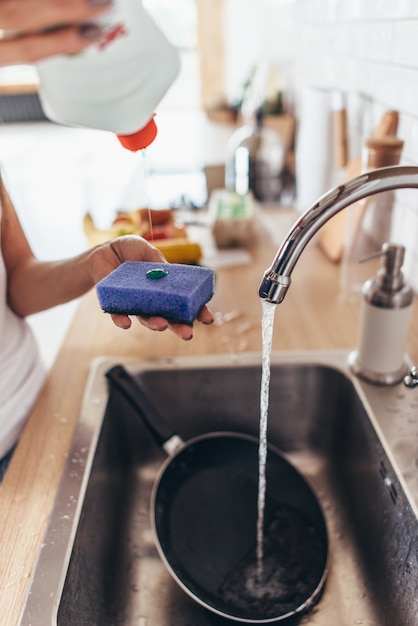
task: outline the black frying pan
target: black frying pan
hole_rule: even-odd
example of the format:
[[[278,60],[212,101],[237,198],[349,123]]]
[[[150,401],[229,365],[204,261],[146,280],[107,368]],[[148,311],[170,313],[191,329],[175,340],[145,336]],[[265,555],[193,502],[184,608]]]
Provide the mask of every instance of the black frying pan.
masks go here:
[[[263,565],[261,573],[257,564],[256,543],[258,476],[258,439],[243,434],[226,432],[212,433],[196,437],[184,443],[151,405],[139,382],[120,366],[114,366],[106,375],[111,384],[123,394],[152,431],[158,443],[164,447],[169,456],[163,465],[155,482],[151,502],[152,523],[159,552],[166,566],[179,585],[198,603],[217,614],[233,620],[254,624],[277,622],[302,613],[312,607],[320,596],[327,575],[328,542],[324,516],[312,489],[298,471],[272,446],[268,447],[266,474],[267,481]]]

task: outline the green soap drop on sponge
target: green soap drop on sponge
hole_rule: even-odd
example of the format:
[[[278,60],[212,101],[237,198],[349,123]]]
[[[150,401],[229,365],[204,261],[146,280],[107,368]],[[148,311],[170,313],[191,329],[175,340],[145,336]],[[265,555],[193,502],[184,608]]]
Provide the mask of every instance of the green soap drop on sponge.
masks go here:
[[[139,315],[145,317],[150,317],[154,316],[163,317],[173,322],[192,324],[200,310],[213,297],[215,276],[213,269],[192,265],[126,261],[98,283],[95,288],[101,308],[108,313],[116,314]]]

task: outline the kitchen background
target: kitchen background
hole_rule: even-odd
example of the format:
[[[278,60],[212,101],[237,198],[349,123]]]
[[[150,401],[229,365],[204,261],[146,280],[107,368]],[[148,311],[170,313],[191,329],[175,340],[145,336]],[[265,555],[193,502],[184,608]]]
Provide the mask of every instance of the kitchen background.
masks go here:
[[[146,203],[156,206],[185,200],[203,204],[207,194],[204,167],[223,165],[227,143],[236,128],[232,120],[221,121],[209,114],[221,106],[234,106],[242,97],[244,85],[255,66],[264,65],[275,70],[276,86],[284,91],[286,108],[299,120],[303,90],[309,86],[341,91],[347,104],[350,159],[361,155],[362,146],[387,109],[399,112],[398,136],[405,141],[401,163],[418,164],[418,4],[412,0],[376,0],[370,3],[358,0],[181,0],[147,0],[144,4],[154,13],[159,24],[182,53],[182,73],[158,109],[159,136],[144,156],[129,154],[119,147],[116,139],[105,132],[64,128],[45,122],[3,123],[0,127],[0,160],[10,192],[34,250],[41,258],[56,258],[76,253],[87,247],[81,220],[86,210],[91,211],[98,224],[105,226],[117,208],[130,208]],[[405,268],[409,281],[418,289],[418,196],[415,190],[402,190],[396,194],[393,239],[407,248]],[[46,360],[52,361],[71,317],[75,303],[31,318],[31,322],[39,336]],[[35,70],[24,66],[0,70],[0,88],[19,92],[20,85],[36,83]],[[325,147],[318,145],[318,153]]]
[[[229,0],[227,4],[232,32],[228,48],[228,97],[235,97],[237,88],[245,75],[238,71],[239,50],[243,50],[247,56],[247,70],[256,59],[262,58],[281,69],[284,90],[288,90],[292,106],[298,114],[303,86],[312,85],[341,90],[346,96],[349,130],[350,157],[360,156],[364,140],[369,137],[385,110],[393,109],[399,112],[398,136],[405,141],[400,163],[411,165],[418,162],[418,4],[412,0],[401,0],[395,3],[390,0],[376,0],[370,3],[359,0],[265,0],[255,6],[251,0]],[[414,190],[397,191],[393,239],[405,245],[407,250],[405,271],[414,288],[418,289],[418,196]],[[231,19],[240,12],[240,21]]]

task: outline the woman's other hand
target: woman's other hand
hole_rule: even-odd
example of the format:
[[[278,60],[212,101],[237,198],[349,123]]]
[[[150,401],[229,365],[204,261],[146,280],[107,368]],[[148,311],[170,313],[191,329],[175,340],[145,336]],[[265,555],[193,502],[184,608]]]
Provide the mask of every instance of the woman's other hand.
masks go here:
[[[100,39],[101,33],[100,27],[94,24],[94,19],[112,6],[111,0],[0,0],[0,24],[2,35],[0,42],[0,66],[35,63],[43,59],[60,54],[73,54],[79,52],[95,41]]]

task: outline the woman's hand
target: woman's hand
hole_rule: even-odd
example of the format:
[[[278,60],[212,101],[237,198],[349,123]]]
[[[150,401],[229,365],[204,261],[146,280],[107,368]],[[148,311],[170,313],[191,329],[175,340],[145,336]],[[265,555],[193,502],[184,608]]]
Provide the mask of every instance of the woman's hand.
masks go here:
[[[40,261],[36,259],[30,247],[8,194],[0,177],[0,202],[2,213],[0,224],[3,260],[6,268],[8,288],[7,299],[9,307],[19,316],[27,316],[56,306],[80,297],[88,291],[98,282],[125,261],[165,262],[163,255],[143,238],[132,235],[117,238],[88,250],[72,258],[56,261]],[[152,330],[162,331],[168,328],[185,341],[193,337],[193,328],[186,324],[173,324],[159,317],[138,318],[141,323]],[[119,327],[125,329],[131,327],[131,319],[126,315],[112,315],[113,321]],[[208,325],[213,321],[213,316],[207,307],[203,307],[196,319]]]
[[[157,249],[142,238],[134,235],[127,235],[108,242],[93,249],[90,255],[90,273],[95,284],[125,261],[144,261],[160,263],[165,261],[164,257]],[[172,323],[162,317],[137,317],[141,324],[154,331],[172,330],[177,336],[184,340],[190,340],[193,336],[193,327],[185,324]],[[123,329],[131,328],[131,319],[128,315],[112,314],[112,319],[115,325]],[[211,324],[213,320],[213,315],[205,305],[197,315],[197,320],[205,324]]]
[[[60,54],[71,54],[79,52],[95,41],[100,39],[101,29],[93,23],[96,17],[111,7],[111,0],[0,0],[0,25],[3,35],[0,41],[0,66],[11,65],[21,63],[34,63],[48,57]]]

